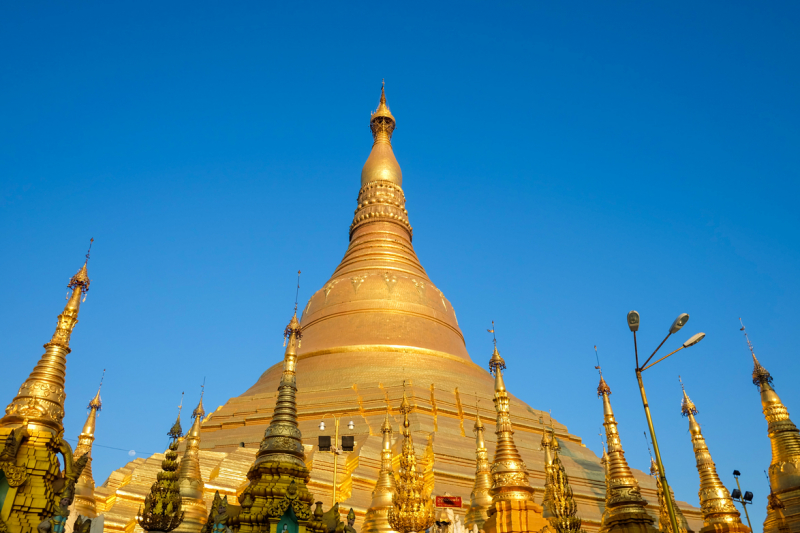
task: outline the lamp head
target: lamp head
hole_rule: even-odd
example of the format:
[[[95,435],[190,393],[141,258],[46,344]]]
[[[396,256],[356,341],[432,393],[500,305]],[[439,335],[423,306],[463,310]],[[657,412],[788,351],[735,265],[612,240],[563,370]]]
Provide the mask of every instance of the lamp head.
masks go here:
[[[753,497],[753,493],[749,491],[746,491],[743,499],[748,502],[752,502]]]
[[[740,499],[741,497],[741,493],[739,489],[737,488],[738,489],[733,489],[733,491],[731,493],[731,497],[734,499]]]
[[[683,345],[684,348],[687,348],[696,344],[702,340],[705,336],[705,335],[706,334],[701,332],[696,334],[686,341]]]
[[[733,476],[736,477],[740,476],[741,474],[738,470],[734,470],[733,472]]]
[[[325,430],[325,425],[324,421],[321,421],[319,425],[319,429],[323,431]]]
[[[689,315],[686,313],[681,313],[676,319],[673,323],[669,330],[669,334],[673,334],[680,330],[689,320]]]
[[[638,331],[639,327],[640,320],[640,316],[638,312],[632,309],[627,315],[627,320],[630,331],[634,332]]]
[[[351,419],[348,424],[348,428],[349,430],[353,430],[354,428],[354,423]]]

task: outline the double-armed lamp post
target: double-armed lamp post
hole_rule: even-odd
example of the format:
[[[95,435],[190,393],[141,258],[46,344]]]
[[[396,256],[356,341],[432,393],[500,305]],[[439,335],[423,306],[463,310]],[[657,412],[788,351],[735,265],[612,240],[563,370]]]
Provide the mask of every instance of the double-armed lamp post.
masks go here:
[[[339,427],[340,419],[344,414],[337,413],[332,415],[335,421],[335,434],[333,444],[331,446],[330,437],[320,436],[318,444],[320,451],[332,451],[334,462],[333,475],[332,498],[332,507],[337,503],[337,485],[338,463],[338,455],[343,451],[353,451],[352,437],[349,442],[345,443],[344,438],[340,449],[339,444]],[[325,414],[320,422],[319,427],[321,431],[325,431],[325,425],[324,418],[329,414]],[[354,428],[354,422],[350,420],[347,427],[351,432]]]
[[[742,505],[748,522],[748,525],[752,532],[752,526],[750,522],[749,514],[746,506],[753,503],[753,492],[747,491],[742,495],[739,477],[741,474],[738,470],[734,470],[733,475],[736,481],[737,488],[732,491],[731,494],[732,499]]]
[[[653,446],[656,460],[659,471],[659,476],[665,495],[665,502],[667,506],[673,532],[680,532],[674,507],[672,503],[671,490],[668,484],[658,445],[642,379],[642,372],[650,368],[679,351],[685,348],[695,345],[705,337],[704,333],[697,333],[689,339],[679,348],[652,363],[648,364],[670,336],[680,330],[688,321],[689,315],[685,313],[679,315],[670,328],[669,332],[662,342],[644,363],[639,363],[636,333],[639,329],[640,319],[640,314],[636,310],[628,312],[627,319],[629,328],[633,334],[636,362],[636,374]]]

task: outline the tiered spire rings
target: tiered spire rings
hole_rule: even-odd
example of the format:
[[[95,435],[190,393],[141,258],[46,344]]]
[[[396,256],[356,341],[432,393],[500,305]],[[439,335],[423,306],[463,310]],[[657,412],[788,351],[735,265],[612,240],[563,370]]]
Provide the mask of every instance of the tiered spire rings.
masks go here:
[[[631,528],[638,530],[654,530],[653,521],[646,511],[647,502],[642,498],[640,488],[627,463],[619,435],[617,425],[609,398],[611,390],[601,374],[597,392],[603,401],[604,419],[607,446],[606,467],[607,475],[606,510],[604,517],[604,525],[608,531],[627,531]]]
[[[184,519],[176,531],[180,533],[195,533],[201,530],[207,519],[208,513],[203,499],[204,485],[200,469],[200,445],[202,421],[205,414],[202,398],[204,393],[202,391],[199,403],[192,413],[193,423],[185,439],[186,445],[180,464],[178,479],[178,486],[182,501],[182,507],[184,511]]]
[[[476,467],[475,480],[470,497],[470,506],[465,517],[465,524],[470,530],[474,524],[481,530],[488,516],[488,511],[492,505],[492,498],[490,494],[492,483],[491,467],[485,442],[484,433],[485,429],[480,417],[477,404],[476,405],[476,418],[473,430],[476,437]]]
[[[102,378],[96,394],[88,405],[89,412],[81,433],[78,438],[78,444],[74,453],[75,460],[87,455],[87,462],[76,484],[74,505],[73,509],[76,516],[82,516],[93,519],[97,516],[94,492],[95,488],[91,466],[92,460],[91,455],[93,442],[95,438],[95,433],[97,413],[102,410],[102,401],[100,395],[100,390],[102,386]]]
[[[372,493],[372,500],[366,515],[362,529],[363,533],[388,533],[394,531],[388,520],[389,509],[392,508],[392,496],[396,489],[396,484],[393,472],[392,457],[392,429],[389,416],[389,408],[388,403],[385,419],[381,427],[382,437],[381,460],[381,466],[375,488]]]
[[[717,473],[716,468],[695,417],[698,413],[696,406],[689,398],[684,388],[681,409],[681,414],[689,419],[689,425],[700,481],[699,497],[704,520],[704,526],[700,531],[750,531],[747,527],[742,525],[740,514],[734,505],[729,492],[721,482]]]
[[[167,434],[171,440],[162,465],[162,470],[158,474],[157,478],[138,513],[137,520],[140,526],[146,531],[169,532],[177,528],[183,520],[182,501],[178,485],[178,467],[177,456],[178,440],[182,435],[182,429],[179,414],[175,422]]]
[[[434,523],[435,517],[433,501],[425,490],[424,472],[418,466],[410,428],[409,415],[412,410],[404,390],[400,411],[403,415],[403,441],[397,477],[397,487],[393,499],[393,505],[388,514],[388,522],[394,530],[403,533],[408,533],[426,530]]]

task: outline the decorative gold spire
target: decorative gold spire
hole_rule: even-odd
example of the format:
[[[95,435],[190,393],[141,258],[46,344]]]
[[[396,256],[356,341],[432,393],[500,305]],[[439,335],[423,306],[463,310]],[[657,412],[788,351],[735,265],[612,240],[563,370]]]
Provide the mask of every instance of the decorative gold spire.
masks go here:
[[[476,437],[476,467],[475,480],[470,497],[470,506],[465,516],[465,524],[469,530],[475,524],[481,530],[488,516],[488,512],[492,505],[492,498],[490,494],[492,483],[491,467],[485,442],[484,433],[485,429],[480,417],[478,406],[476,401],[476,418],[473,430]]]
[[[740,514],[734,505],[729,492],[721,482],[717,473],[716,468],[695,417],[698,411],[695,405],[689,398],[684,388],[681,409],[682,415],[688,417],[690,430],[700,481],[699,497],[704,519],[704,530],[708,528],[717,531],[722,529],[734,531],[750,531],[741,523]]]
[[[385,87],[382,87],[379,105],[376,111],[371,115],[370,126],[374,141],[371,153],[362,170],[362,187],[371,182],[378,181],[387,181],[402,187],[402,173],[393,153],[391,145],[391,137],[396,126],[396,122],[386,103]]]
[[[550,505],[553,495],[553,485],[554,481],[553,476],[553,452],[552,448],[553,440],[550,431],[542,425],[542,432],[541,447],[544,453],[545,488],[542,504],[545,518],[551,517]]]
[[[74,453],[75,460],[87,455],[87,462],[76,483],[73,507],[75,516],[70,519],[74,520],[78,516],[93,518],[97,516],[94,492],[95,488],[92,471],[92,460],[91,455],[93,442],[95,438],[95,433],[97,413],[102,410],[102,401],[100,395],[105,370],[96,394],[88,405],[89,412],[81,433],[78,438],[78,444]]]
[[[392,496],[396,489],[392,463],[392,430],[389,415],[389,406],[387,402],[386,416],[381,428],[382,435],[381,466],[375,488],[372,493],[372,500],[366,515],[362,528],[363,533],[386,533],[394,531],[388,520],[388,514],[392,506]]]
[[[85,263],[69,281],[68,287],[72,292],[63,311],[59,316],[55,333],[49,342],[44,345],[46,351],[19,390],[16,396],[5,410],[5,415],[0,421],[0,427],[15,427],[24,425],[31,429],[45,429],[56,435],[63,431],[62,423],[64,415],[66,358],[70,352],[69,343],[72,331],[76,324],[82,296],[88,291],[90,283],[87,270],[89,252]]]
[[[493,482],[491,492],[493,503],[504,500],[525,501],[533,501],[533,489],[530,485],[526,467],[515,445],[510,417],[510,399],[503,380],[502,370],[506,368],[505,362],[499,353],[496,344],[489,364],[490,372],[494,375],[495,381],[494,403],[497,415],[495,432],[497,436],[497,441],[494,459],[491,466]]]
[[[170,532],[179,526],[183,520],[182,501],[178,485],[178,468],[177,457],[178,439],[183,435],[179,415],[167,435],[171,438],[169,448],[162,463],[162,469],[145,500],[144,505],[139,508],[137,520],[140,526],[146,531],[157,531]]]
[[[265,461],[278,460],[293,464],[300,468],[306,469],[304,458],[304,450],[301,440],[301,433],[298,427],[296,397],[297,390],[296,379],[297,348],[302,337],[301,328],[295,313],[284,331],[286,347],[284,358],[283,374],[278,390],[278,396],[270,425],[265,431],[257,456],[255,466]]]
[[[558,450],[556,448],[553,452],[550,467],[551,473],[548,480],[549,485],[545,489],[550,495],[547,507],[549,512],[547,517],[556,533],[581,533],[582,520],[577,515],[577,507],[567,474],[558,454]]]
[[[388,521],[393,529],[401,533],[406,533],[422,531],[430,527],[433,523],[435,518],[433,501],[424,489],[424,473],[417,465],[417,461],[410,429],[409,414],[412,410],[404,391],[400,410],[404,417],[402,434],[403,440],[399,469],[397,476],[397,489],[392,499],[393,504],[388,513]]]
[[[657,486],[657,495],[659,503],[659,531],[662,533],[673,533],[665,493],[659,475],[658,467],[654,459],[651,457],[650,473],[655,479]],[[670,496],[672,500],[672,506],[676,514],[679,531],[678,533],[691,533],[686,520],[676,502],[673,494],[670,490]]]
[[[788,410],[774,389],[772,376],[760,363],[756,357],[743,323],[741,329],[744,334],[754,362],[753,383],[759,387],[763,413],[768,424],[768,435],[771,442],[772,458],[768,472],[771,491],[787,503],[786,517],[792,522],[796,522],[800,500],[800,496],[797,492],[800,488],[800,432],[790,418]],[[776,509],[769,510],[765,524],[765,530],[771,529],[773,524],[781,524],[781,519]]]
[[[637,522],[646,529],[654,529],[652,519],[647,513],[645,509],[647,502],[642,498],[640,488],[627,463],[619,435],[617,425],[609,398],[611,390],[605,381],[601,372],[597,395],[602,398],[604,413],[604,424],[608,451],[606,456],[607,480],[606,507],[607,514],[604,519],[604,525],[611,531],[626,529],[625,523]]]
[[[178,486],[182,501],[182,506],[184,513],[184,519],[176,531],[191,533],[200,531],[207,520],[208,514],[203,498],[204,486],[200,469],[200,457],[199,459],[202,422],[205,414],[202,399],[205,390],[202,390],[199,402],[192,414],[193,422],[190,430],[185,439],[186,445],[180,464],[178,476]]]

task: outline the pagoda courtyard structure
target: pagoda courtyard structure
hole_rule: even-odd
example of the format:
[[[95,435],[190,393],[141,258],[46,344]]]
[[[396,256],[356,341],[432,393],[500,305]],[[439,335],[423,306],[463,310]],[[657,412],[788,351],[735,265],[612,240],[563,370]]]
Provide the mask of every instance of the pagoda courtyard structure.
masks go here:
[[[404,420],[395,409],[401,404],[404,389],[413,411],[407,415],[417,457],[425,458],[426,480],[434,496],[448,494],[462,497],[462,507],[454,510],[463,523],[470,506],[476,478],[476,441],[472,430],[478,416],[485,421],[496,420],[494,376],[470,357],[453,304],[427,274],[415,252],[412,240],[430,235],[437,228],[412,229],[403,175],[391,145],[397,123],[382,89],[378,107],[369,120],[373,143],[362,171],[352,224],[341,232],[349,241],[344,256],[324,285],[311,295],[298,318],[303,335],[296,354],[297,422],[304,450],[303,461],[311,474],[305,486],[317,501],[332,502],[333,485],[342,514],[353,507],[356,529],[360,531],[371,505],[386,505],[373,499],[373,491],[387,487],[386,427],[400,428]],[[237,506],[265,432],[272,418],[283,373],[283,361],[273,355],[268,368],[248,368],[241,371],[261,375],[249,389],[227,401],[202,421],[198,456],[204,484],[204,500],[210,511],[216,492],[232,506]],[[540,508],[545,485],[544,454],[540,446],[544,424],[551,425],[560,445],[559,457],[568,478],[583,528],[587,533],[598,531],[606,495],[605,474],[599,458],[547,412],[556,405],[530,407],[508,391],[506,400],[515,447],[526,467],[532,502]],[[105,532],[129,532],[138,508],[160,468],[162,454],[145,459],[136,459],[112,473],[107,481],[95,490],[97,512],[105,515]],[[333,416],[354,421],[354,448],[340,456],[317,450],[320,420]],[[658,515],[656,484],[646,473],[631,469],[645,498],[654,504],[647,509],[655,519]],[[702,527],[700,510],[679,502],[693,530]],[[494,431],[486,431],[484,438],[487,457],[495,457],[498,438]],[[403,439],[390,442],[396,472]],[[372,512],[368,528],[386,529],[382,516]],[[469,516],[471,525],[482,520],[482,508]],[[387,422],[386,405],[395,406]],[[334,457],[339,457],[334,480]]]

